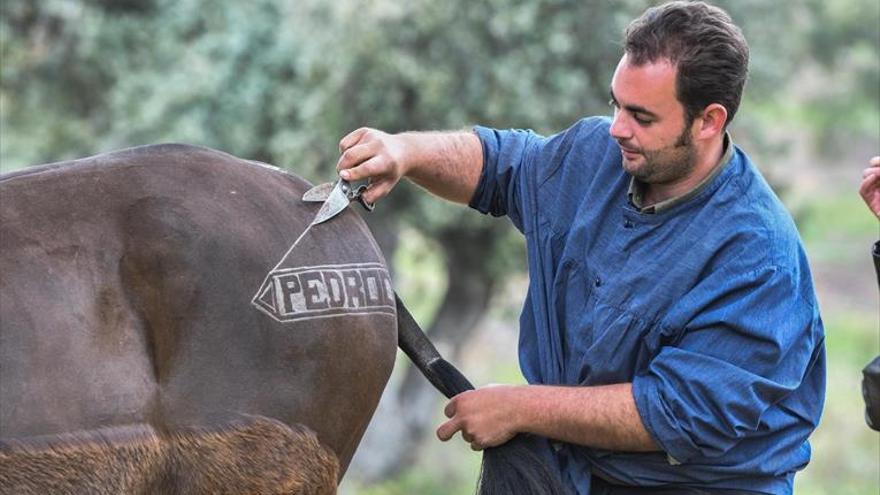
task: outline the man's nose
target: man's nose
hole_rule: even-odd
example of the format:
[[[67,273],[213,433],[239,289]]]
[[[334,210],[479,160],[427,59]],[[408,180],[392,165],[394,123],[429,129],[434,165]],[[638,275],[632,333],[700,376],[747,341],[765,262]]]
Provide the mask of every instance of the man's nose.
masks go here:
[[[622,111],[616,111],[614,115],[610,129],[610,135],[617,140],[626,140],[632,137],[630,129],[626,122]]]

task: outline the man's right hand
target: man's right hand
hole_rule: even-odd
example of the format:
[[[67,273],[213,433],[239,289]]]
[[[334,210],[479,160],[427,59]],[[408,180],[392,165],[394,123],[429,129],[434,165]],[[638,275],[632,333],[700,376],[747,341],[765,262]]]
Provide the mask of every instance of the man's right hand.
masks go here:
[[[407,177],[434,194],[451,201],[467,204],[475,191],[482,170],[483,152],[482,145],[476,134],[468,131],[403,133],[399,134],[389,134],[372,128],[360,128],[345,136],[340,142],[341,156],[336,167],[342,178],[351,181],[370,179],[370,186],[363,196],[366,201],[375,202],[389,193],[402,177]]]
[[[400,135],[393,135],[374,129],[364,127],[356,130],[343,137],[339,144],[341,155],[337,163],[336,168],[342,178],[349,181],[370,180],[370,186],[363,194],[363,199],[371,203],[375,202],[389,193],[392,189],[406,173],[404,161],[405,155],[405,141]]]

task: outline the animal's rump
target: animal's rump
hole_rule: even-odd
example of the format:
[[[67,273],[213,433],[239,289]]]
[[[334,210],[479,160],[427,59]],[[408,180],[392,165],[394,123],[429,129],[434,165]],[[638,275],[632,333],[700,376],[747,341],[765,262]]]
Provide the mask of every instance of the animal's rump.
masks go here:
[[[157,145],[129,149],[80,160],[34,168],[0,177],[0,438],[15,439],[144,424],[163,432],[226,424],[244,415],[262,416],[289,425],[305,425],[337,456],[342,476],[374,410],[393,365],[397,336],[394,310],[364,308],[375,281],[366,287],[368,274],[386,273],[382,256],[363,221],[351,210],[309,232],[287,259],[287,278],[273,279],[276,299],[297,313],[295,318],[275,318],[251,302],[275,265],[310,222],[318,207],[299,201],[309,184],[293,175],[209,149],[182,145]],[[329,312],[313,311],[303,303],[334,303],[327,271],[358,274],[366,273],[349,289],[349,301]]]

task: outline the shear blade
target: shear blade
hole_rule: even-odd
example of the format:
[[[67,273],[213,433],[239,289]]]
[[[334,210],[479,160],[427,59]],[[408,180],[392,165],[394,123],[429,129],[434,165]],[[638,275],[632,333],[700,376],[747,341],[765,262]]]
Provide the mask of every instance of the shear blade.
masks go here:
[[[324,222],[334,217],[344,210],[348,205],[350,200],[344,189],[343,181],[339,181],[334,184],[332,189],[327,196],[322,206],[311,224],[314,225]]]
[[[302,200],[308,202],[322,202],[326,201],[336,185],[336,182],[327,182],[311,188],[304,193]]]

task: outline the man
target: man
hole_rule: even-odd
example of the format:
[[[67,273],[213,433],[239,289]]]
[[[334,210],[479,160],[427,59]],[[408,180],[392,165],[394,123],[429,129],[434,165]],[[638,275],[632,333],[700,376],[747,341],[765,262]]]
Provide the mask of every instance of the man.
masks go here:
[[[875,430],[880,431],[880,354],[867,364],[863,370],[862,392],[866,407],[865,412],[865,419],[868,426]],[[880,156],[875,156],[870,160],[869,165],[863,172],[859,192],[862,198],[873,214],[880,220]],[[876,241],[872,249],[872,255],[879,286],[880,286],[880,241]]]
[[[610,82],[614,119],[589,118],[554,136],[542,137],[528,131],[475,128],[473,132],[387,134],[371,129],[359,129],[341,139],[340,176],[350,180],[371,179],[365,199],[375,202],[405,176],[437,195],[494,215],[506,215],[526,237],[530,284],[520,321],[520,364],[529,386],[496,386],[459,394],[446,407],[447,420],[436,432],[445,441],[458,431],[475,450],[500,444],[522,431],[541,437],[539,448],[577,493],[791,493],[794,476],[811,458],[807,439],[819,420],[824,400],[825,373],[824,336],[807,262],[792,220],[744,152],[732,144],[725,130],[737,111],[747,76],[748,46],[726,12],[703,3],[675,2],[648,10],[626,30],[625,51]]]

